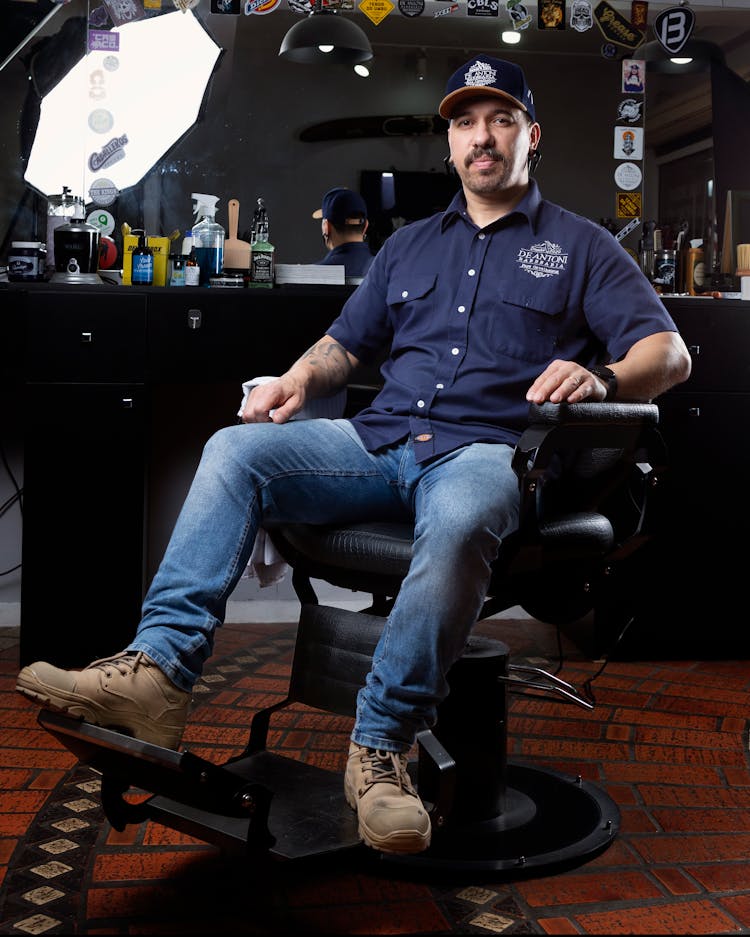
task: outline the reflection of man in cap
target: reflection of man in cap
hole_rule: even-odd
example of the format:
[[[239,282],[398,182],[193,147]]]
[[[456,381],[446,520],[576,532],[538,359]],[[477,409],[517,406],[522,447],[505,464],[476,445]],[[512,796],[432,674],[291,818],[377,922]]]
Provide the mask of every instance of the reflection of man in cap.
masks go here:
[[[366,202],[358,193],[343,187],[337,187],[329,190],[323,198],[322,207],[314,212],[312,217],[321,219],[322,238],[329,252],[317,263],[321,265],[344,265],[346,278],[363,277],[372,263],[373,256],[365,240],[368,223]]]

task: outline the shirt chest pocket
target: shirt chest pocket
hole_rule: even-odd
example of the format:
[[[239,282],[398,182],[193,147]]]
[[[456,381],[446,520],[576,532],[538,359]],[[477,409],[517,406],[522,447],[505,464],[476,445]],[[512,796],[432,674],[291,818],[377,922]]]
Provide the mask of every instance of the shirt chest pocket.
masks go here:
[[[564,292],[547,292],[527,297],[499,295],[487,323],[489,345],[496,351],[517,359],[538,363],[547,361],[559,354],[559,350],[564,343],[564,329],[571,327],[566,314],[567,296]]]
[[[393,314],[399,317],[409,313],[412,308],[421,312],[432,307],[434,303],[434,296],[437,277],[433,274],[411,277],[393,277],[388,285],[387,296],[387,303]]]

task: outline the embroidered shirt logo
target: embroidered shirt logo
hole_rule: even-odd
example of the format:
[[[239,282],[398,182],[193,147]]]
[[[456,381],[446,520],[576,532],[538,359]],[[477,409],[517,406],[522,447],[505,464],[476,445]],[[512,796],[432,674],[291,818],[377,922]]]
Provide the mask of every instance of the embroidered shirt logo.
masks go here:
[[[466,87],[485,86],[492,86],[496,82],[497,71],[487,63],[479,61],[474,64],[464,75]]]
[[[546,240],[545,241],[519,250],[516,262],[522,270],[537,278],[557,276],[567,267],[568,254],[564,253],[559,245]]]

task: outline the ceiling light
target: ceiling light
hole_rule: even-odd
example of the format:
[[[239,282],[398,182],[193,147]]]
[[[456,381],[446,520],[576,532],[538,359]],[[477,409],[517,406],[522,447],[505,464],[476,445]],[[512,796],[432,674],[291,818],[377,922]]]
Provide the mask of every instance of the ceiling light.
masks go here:
[[[365,64],[359,63],[354,65],[354,71],[357,75],[361,77],[366,78],[370,76],[370,70]]]
[[[635,54],[638,58],[646,61],[648,71],[669,74],[683,74],[705,70],[709,68],[712,62],[724,64],[725,58],[723,50],[713,42],[690,38],[679,51],[679,55],[671,55],[658,40],[653,40],[639,47]]]
[[[322,8],[322,0],[315,0],[314,10],[304,19],[292,26],[283,38],[278,55],[287,60],[303,64],[330,63],[347,64],[352,65],[370,60],[373,56],[371,45],[364,31],[350,19],[332,10]]]
[[[504,30],[501,35],[501,39],[503,43],[511,45],[518,44],[521,40],[521,34],[516,30]]]

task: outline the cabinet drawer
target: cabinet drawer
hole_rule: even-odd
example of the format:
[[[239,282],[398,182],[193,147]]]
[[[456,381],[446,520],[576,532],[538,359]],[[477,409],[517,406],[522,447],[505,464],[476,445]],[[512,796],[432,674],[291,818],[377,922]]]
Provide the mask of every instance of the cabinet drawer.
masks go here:
[[[143,295],[108,291],[99,293],[93,288],[83,293],[76,290],[32,293],[29,297],[26,336],[26,379],[35,382],[90,382],[105,383],[139,382],[145,379],[146,340],[145,327],[145,299]]]
[[[702,478],[707,489],[720,481],[716,474],[717,469],[731,467],[739,479],[745,477],[750,469],[750,394],[721,394],[678,392],[672,391],[657,400],[660,412],[660,427],[669,448],[670,464],[675,464],[683,470],[689,469]]]
[[[321,337],[338,314],[350,291],[335,291],[304,294],[283,287],[270,289],[223,290],[219,289],[172,290],[148,295],[149,379],[157,382],[189,380],[195,382],[234,380],[241,382],[254,376],[281,373]]]
[[[56,458],[61,457],[67,448],[72,447],[74,451],[67,454],[67,462],[82,459],[80,448],[83,442],[86,446],[105,447],[114,442],[118,446],[142,442],[149,410],[149,393],[144,384],[81,384],[69,383],[53,385],[46,383],[26,383],[24,390],[24,419],[30,437],[38,436],[56,447]]]
[[[693,364],[691,376],[683,387],[692,392],[710,391],[740,393],[750,392],[750,304],[739,301],[721,301],[710,299],[696,299],[675,304],[666,304],[690,352]]]

